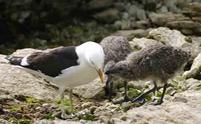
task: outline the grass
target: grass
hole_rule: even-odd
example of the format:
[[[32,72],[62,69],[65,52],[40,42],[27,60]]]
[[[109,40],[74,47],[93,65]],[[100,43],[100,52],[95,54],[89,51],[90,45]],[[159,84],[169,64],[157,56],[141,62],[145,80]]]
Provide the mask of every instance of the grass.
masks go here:
[[[54,116],[53,118],[53,113],[51,112],[46,114],[45,114],[40,118],[43,119],[54,120],[55,118]]]
[[[59,108],[63,107],[69,112],[71,112],[72,109],[74,113],[75,112],[77,111],[73,106],[72,104],[71,106],[71,103],[69,99],[63,99],[61,100],[56,100],[56,104]],[[71,108],[72,107],[74,108]]]
[[[83,117],[82,115],[80,119],[94,121],[96,121],[96,116],[92,114],[84,114]]]
[[[138,97],[136,96],[140,95],[141,91],[137,89],[133,88],[129,88],[128,91],[128,97],[131,98]]]

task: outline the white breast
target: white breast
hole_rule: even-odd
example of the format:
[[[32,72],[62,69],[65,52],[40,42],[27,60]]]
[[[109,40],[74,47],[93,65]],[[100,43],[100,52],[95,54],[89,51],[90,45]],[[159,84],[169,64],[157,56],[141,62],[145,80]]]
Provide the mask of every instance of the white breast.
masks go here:
[[[86,84],[94,80],[98,75],[95,69],[88,67],[85,65],[81,65],[77,66],[73,66],[69,68],[62,71],[62,74],[54,78],[53,81],[54,84],[59,87],[68,87],[72,88],[80,85]]]

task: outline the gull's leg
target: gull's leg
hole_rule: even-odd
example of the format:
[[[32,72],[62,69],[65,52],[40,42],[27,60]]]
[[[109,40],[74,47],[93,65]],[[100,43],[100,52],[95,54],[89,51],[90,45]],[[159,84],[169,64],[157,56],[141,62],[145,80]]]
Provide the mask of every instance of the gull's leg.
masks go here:
[[[61,101],[61,118],[66,119],[71,119],[75,116],[72,114],[70,115],[66,114],[66,111],[64,103],[64,93],[65,89],[61,88],[59,88],[60,95]],[[72,90],[70,87],[69,93],[70,107],[71,114],[73,112],[73,108],[72,95]]]
[[[65,108],[63,104],[64,100],[64,94],[65,88],[61,87],[59,89],[59,93],[61,105],[60,107],[61,111],[61,118],[66,118],[67,116]]]
[[[63,100],[64,98],[64,94],[65,88],[61,87],[59,89],[59,94],[60,100]]]
[[[104,90],[105,90],[105,95],[109,100],[110,101],[111,101],[112,95],[112,85],[114,84],[110,84],[113,82],[111,82],[111,78],[108,74],[107,78],[106,83]]]
[[[72,97],[73,96],[72,92],[72,88],[70,88],[69,93],[70,105],[70,110],[72,114],[74,110],[74,107]]]
[[[130,101],[129,100],[127,92],[128,88],[128,84],[125,80],[124,83],[124,102]]]
[[[136,102],[141,99],[143,98],[150,93],[152,92],[156,93],[155,92],[157,88],[156,82],[154,80],[154,87],[146,92],[145,92],[141,94],[137,97],[133,99],[131,99],[132,102]]]
[[[161,105],[163,103],[163,99],[167,88],[168,86],[168,84],[166,82],[163,87],[163,90],[160,100],[156,103],[153,105]]]
[[[155,80],[154,82],[153,80],[153,82],[155,89],[153,92],[154,96],[154,99],[151,101],[155,101],[156,99],[156,91],[158,91],[159,90],[157,85]]]
[[[121,104],[123,102],[127,102],[131,99],[128,98],[127,91],[128,89],[127,84],[128,84],[125,80],[124,83],[124,99],[116,101],[113,101],[114,104]]]

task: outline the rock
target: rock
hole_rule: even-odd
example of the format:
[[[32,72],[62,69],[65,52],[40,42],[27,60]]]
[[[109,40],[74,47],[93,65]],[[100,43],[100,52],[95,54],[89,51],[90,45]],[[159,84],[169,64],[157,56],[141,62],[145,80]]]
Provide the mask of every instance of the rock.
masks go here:
[[[131,16],[137,18],[139,20],[145,20],[146,19],[146,15],[144,9],[140,8],[139,7],[135,5],[131,5],[128,11],[129,16]]]
[[[114,0],[91,0],[86,6],[88,7],[86,9],[90,10],[99,9],[106,8],[112,5],[113,1]]]
[[[191,54],[192,52],[192,54],[194,58],[198,56],[197,55],[201,52],[201,37],[195,37],[191,36],[193,37],[189,37],[186,39],[192,41],[192,49],[193,47]]]
[[[137,19],[142,20],[146,20],[146,14],[144,9],[139,8],[138,10],[137,8],[137,12],[136,15]]]
[[[200,23],[201,23],[201,17],[192,17],[192,20],[196,22],[196,21]]]
[[[149,18],[150,18],[152,23],[158,26],[167,26],[165,25],[169,22],[175,21],[179,21],[190,20],[190,18],[185,16],[181,14],[177,14],[169,12],[167,13],[151,13],[149,14]]]
[[[28,73],[24,70],[15,66],[7,64],[0,64],[0,76],[1,74],[0,81],[0,90],[8,93],[13,96],[16,95],[21,95],[32,96],[38,99],[55,99],[58,93],[57,89],[54,88],[50,86],[48,86],[49,84],[42,79],[41,78],[37,78],[32,75]]]
[[[113,4],[115,5],[112,5],[120,11],[126,10],[125,9],[125,7],[123,2],[116,2],[116,0]]]
[[[201,3],[199,2],[192,2],[194,3],[189,3],[187,6],[187,8],[191,10],[192,11],[201,12]]]
[[[126,117],[126,122],[125,120],[121,120],[121,123],[134,123],[139,124],[143,123],[158,124],[162,124],[160,123],[167,124],[173,123],[182,124],[192,124],[199,123],[201,120],[201,107],[200,109],[201,101],[201,92],[199,91],[184,91],[186,92],[176,94],[175,97],[172,98],[172,102],[166,102],[166,101],[161,105],[160,106],[146,105],[128,110],[126,114],[122,116]],[[119,119],[118,122],[120,121]],[[179,96],[179,100],[178,98]]]
[[[93,102],[88,102],[84,103],[80,106],[85,109],[86,108],[88,108],[93,105]]]
[[[156,11],[158,7],[162,2],[163,1],[157,0],[142,0],[143,5],[146,10],[152,11]]]
[[[183,77],[186,78],[192,78],[198,75],[200,75],[201,69],[201,53],[199,53],[197,57],[193,60],[193,63],[190,69],[191,70],[189,70],[185,72],[184,71]]]
[[[128,20],[122,20],[121,23],[121,29],[123,30],[127,30],[131,28],[131,22]]]
[[[187,85],[185,87],[187,88],[185,89],[192,90],[197,90],[201,84],[201,82],[199,80],[191,78],[190,78],[186,80],[185,79],[184,85]]]
[[[153,38],[153,39],[169,45],[183,48],[188,47],[192,47],[191,44],[186,41],[186,38],[188,37],[185,36],[180,32],[176,30],[170,30],[169,28],[163,27],[159,27],[161,28],[157,28],[150,31],[148,37]]]
[[[149,21],[147,20],[141,20],[139,21],[135,21],[131,23],[132,28],[139,29],[146,29],[150,27],[151,27]]]
[[[193,30],[194,28],[195,32],[199,33],[201,33],[197,31],[200,31],[195,29],[201,28],[201,24],[200,23],[189,20],[184,21],[186,20],[179,21],[175,20],[177,21],[166,22],[168,23],[166,25],[171,28],[182,29],[189,29]]]
[[[137,50],[142,49],[151,45],[157,44],[161,43],[160,44],[162,43],[156,40],[144,38],[134,38],[131,42],[130,40],[131,47],[135,50]]]
[[[77,87],[73,89],[73,93],[81,97],[88,98],[97,98],[97,99],[103,96],[104,92],[103,94],[103,84],[100,83],[102,82],[98,79],[95,79],[95,80],[91,82],[88,84]]]
[[[0,119],[0,123],[3,124],[8,124],[10,123],[6,120],[2,119]]]
[[[163,6],[160,8],[160,12],[165,13],[169,12],[168,11],[168,10],[167,6]]]
[[[131,16],[136,17],[137,13],[137,11],[139,8],[135,5],[131,5],[128,10],[128,14]]]
[[[17,50],[13,53],[12,54],[13,56],[17,56],[22,57],[29,55],[34,52],[40,52],[43,50],[39,50],[31,48],[27,48],[23,49],[19,49]]]
[[[6,55],[4,55],[0,54],[0,63],[8,63],[8,60],[5,59]]]
[[[93,17],[99,21],[109,23],[111,23],[118,19],[119,19],[119,11],[117,9],[113,8],[109,9],[103,11],[99,13],[96,13]]]
[[[122,24],[123,23],[119,20],[118,20],[114,22],[114,26],[116,29],[120,29]]]
[[[93,121],[85,121],[84,123],[79,121],[64,120],[56,120],[50,121],[52,120],[47,120],[43,119],[45,120],[38,120],[33,123],[34,124],[101,124],[99,122]]]
[[[131,40],[135,37],[141,38],[142,37],[146,37],[148,35],[149,31],[149,29],[147,30],[141,29],[137,29],[135,30],[120,30],[114,33],[113,35],[117,35],[126,37],[128,40]]]
[[[128,20],[129,16],[130,15],[126,12],[122,13],[122,18],[126,20]]]
[[[174,12],[179,12],[178,7],[176,7],[176,4],[177,0],[172,0],[170,1],[165,1],[165,5],[166,5],[169,11]]]
[[[160,13],[162,12],[154,13],[150,13],[149,16],[151,23],[157,26],[163,26],[168,27],[182,31],[182,33],[189,35],[191,35],[195,34],[200,35],[201,33],[201,17],[200,10],[201,4],[197,2],[191,3],[188,1],[185,3],[173,0],[174,1],[165,1],[166,7],[172,12],[168,12]],[[179,12],[182,11],[175,6],[179,6],[180,5],[184,8],[181,14],[181,12]],[[184,6],[188,3],[190,3],[186,6]],[[174,12],[178,12],[176,13],[172,13]]]
[[[100,121],[101,119],[103,123],[105,123],[109,121],[110,121],[111,117],[115,117],[119,115],[120,114],[122,114],[122,111],[120,111],[120,107],[119,105],[115,105],[111,103],[107,103],[104,105],[99,107],[94,111],[94,115],[98,117],[99,117]]]
[[[201,48],[200,44],[201,38],[197,37],[188,37],[182,34],[180,31],[176,30],[172,30],[168,28],[164,27],[160,27],[155,29],[154,29],[150,31],[148,37],[161,42],[165,44],[171,45],[172,46],[179,47],[191,53],[192,57],[193,58],[194,58],[201,52]]]

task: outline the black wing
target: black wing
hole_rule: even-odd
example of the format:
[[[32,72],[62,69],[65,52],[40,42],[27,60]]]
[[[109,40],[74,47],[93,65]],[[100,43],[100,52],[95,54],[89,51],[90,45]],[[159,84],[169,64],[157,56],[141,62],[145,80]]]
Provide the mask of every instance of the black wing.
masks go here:
[[[78,57],[76,53],[75,48],[74,46],[68,46],[70,47],[66,47],[58,48],[49,52],[36,52],[27,57],[27,62],[29,65],[23,67],[29,68],[38,71],[40,71],[46,75],[54,77],[59,75],[60,73],[61,75],[61,71],[72,66],[74,66],[78,65],[78,61],[77,63]],[[15,61],[17,60],[13,59],[16,57],[12,57],[14,58],[9,60],[12,65],[14,60]],[[18,58],[18,60],[23,60]],[[19,66],[19,61],[18,63]],[[22,66],[21,64],[20,66]]]

